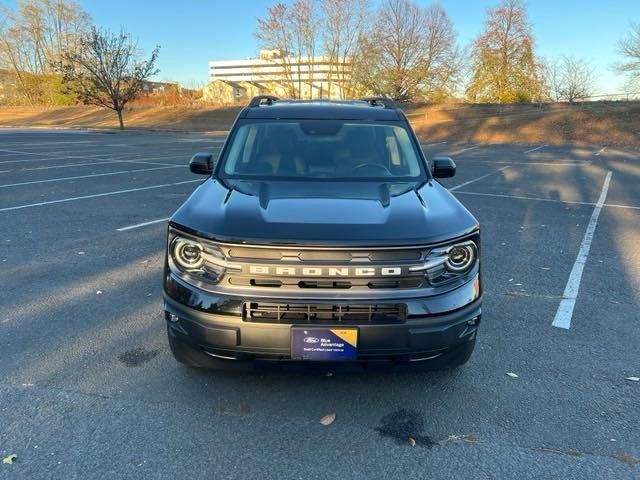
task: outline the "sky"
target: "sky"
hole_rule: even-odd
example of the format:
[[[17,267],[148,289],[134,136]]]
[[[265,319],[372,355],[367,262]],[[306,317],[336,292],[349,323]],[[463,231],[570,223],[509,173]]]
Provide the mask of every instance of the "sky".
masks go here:
[[[275,4],[279,0],[237,0],[233,1],[213,0],[77,0],[84,9],[89,12],[98,26],[117,30],[122,26],[137,38],[141,46],[148,54],[155,45],[161,45],[158,80],[178,81],[188,86],[203,85],[207,82],[208,61],[241,59],[255,56],[259,48],[254,35],[257,17],[264,15],[268,6]],[[611,64],[617,60],[616,45],[621,36],[629,30],[631,22],[640,23],[640,0],[528,0],[526,3],[536,42],[537,55],[550,58],[565,54],[587,59],[595,69],[597,75],[596,94],[616,93],[625,81],[611,69]],[[486,10],[497,4],[499,0],[439,0],[441,4],[450,16],[458,33],[461,45],[467,45],[482,31]],[[418,0],[419,4],[426,6],[432,2],[428,0]],[[14,6],[17,0],[0,0]]]

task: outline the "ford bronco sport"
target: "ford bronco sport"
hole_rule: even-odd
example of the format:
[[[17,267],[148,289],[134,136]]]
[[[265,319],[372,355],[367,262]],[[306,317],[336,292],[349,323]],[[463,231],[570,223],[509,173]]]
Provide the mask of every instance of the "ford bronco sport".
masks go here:
[[[239,114],[215,163],[210,154],[197,153],[190,161],[191,171],[208,177],[170,219],[164,275],[165,317],[170,347],[177,360],[192,367],[217,368],[271,364],[295,366],[405,366],[432,369],[452,368],[466,363],[473,351],[481,316],[480,238],[478,221],[435,178],[454,176],[456,166],[450,158],[434,158],[431,168],[403,112],[384,99],[371,98],[360,101],[285,101],[269,96],[256,97]]]

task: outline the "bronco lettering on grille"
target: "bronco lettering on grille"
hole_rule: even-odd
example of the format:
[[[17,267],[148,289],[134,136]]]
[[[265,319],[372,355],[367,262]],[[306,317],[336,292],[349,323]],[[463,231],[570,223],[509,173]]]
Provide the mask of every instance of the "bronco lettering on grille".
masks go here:
[[[306,277],[351,277],[384,276],[398,276],[402,275],[402,267],[305,267],[283,266],[253,265],[249,267],[249,274],[283,276]]]

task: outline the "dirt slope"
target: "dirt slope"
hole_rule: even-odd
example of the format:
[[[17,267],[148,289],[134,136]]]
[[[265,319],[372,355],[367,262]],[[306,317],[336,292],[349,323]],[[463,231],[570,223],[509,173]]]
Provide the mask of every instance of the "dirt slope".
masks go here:
[[[626,146],[640,146],[640,102],[618,103],[599,102],[579,105],[559,104],[535,106],[531,105],[462,105],[458,107],[434,107],[416,110],[409,113],[413,125],[420,137],[424,139],[444,140],[453,138],[482,143],[533,143],[562,144],[566,143]]]
[[[640,146],[640,102],[618,103],[599,102],[579,105],[558,104],[537,106],[529,105],[472,105],[414,106],[406,109],[410,119],[421,139],[428,141],[453,140],[486,143],[535,143],[558,144],[566,143],[620,146]],[[127,127],[183,131],[223,131],[228,129],[241,107],[134,107],[126,113],[125,119]],[[116,115],[111,111],[90,107],[78,106],[59,108],[12,107],[0,107],[0,126],[44,126],[102,128],[117,128]]]

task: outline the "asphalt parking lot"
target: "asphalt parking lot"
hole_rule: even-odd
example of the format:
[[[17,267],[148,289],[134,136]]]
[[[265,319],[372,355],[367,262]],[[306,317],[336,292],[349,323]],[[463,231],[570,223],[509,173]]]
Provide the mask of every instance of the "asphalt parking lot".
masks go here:
[[[458,164],[458,175],[444,182],[482,223],[485,294],[483,323],[475,354],[465,367],[450,373],[334,375],[263,372],[238,374],[192,371],[176,363],[169,353],[162,316],[161,279],[166,220],[201,180],[188,172],[187,161],[195,151],[219,152],[224,138],[215,135],[27,130],[0,130],[0,457],[17,454],[13,465],[0,464],[0,478],[326,478],[333,475],[343,478],[640,478],[640,383],[626,378],[640,377],[640,152],[615,148],[529,145],[424,144],[429,155],[450,154]],[[335,412],[336,420],[330,427],[319,424],[320,417]],[[408,445],[409,435],[417,440],[415,448]]]

